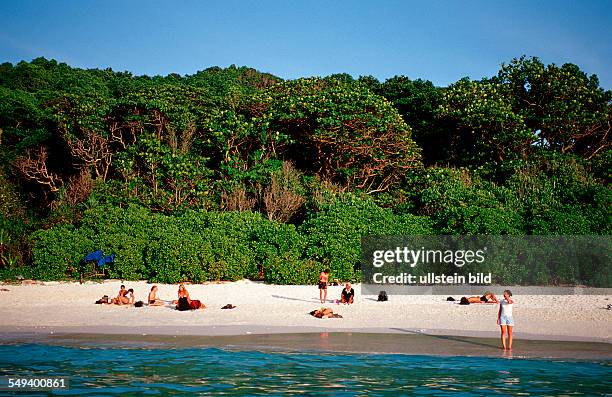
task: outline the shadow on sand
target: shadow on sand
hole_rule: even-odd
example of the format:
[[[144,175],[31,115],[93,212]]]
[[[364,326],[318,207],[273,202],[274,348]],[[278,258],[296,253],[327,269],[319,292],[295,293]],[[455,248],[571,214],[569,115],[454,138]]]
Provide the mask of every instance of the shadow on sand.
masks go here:
[[[434,338],[447,341],[451,341],[480,346],[488,348],[493,348],[499,351],[499,346],[493,342],[487,343],[474,341],[473,338],[464,337],[447,335],[435,335],[402,328],[390,328],[390,329],[402,332]]]

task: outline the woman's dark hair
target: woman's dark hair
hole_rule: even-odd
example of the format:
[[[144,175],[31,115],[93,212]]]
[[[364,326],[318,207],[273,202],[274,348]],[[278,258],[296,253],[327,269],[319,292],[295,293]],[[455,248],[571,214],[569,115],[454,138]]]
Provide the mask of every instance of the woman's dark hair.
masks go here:
[[[327,267],[324,271],[324,273],[328,273],[326,274],[330,273],[330,269],[328,268]]]
[[[134,290],[131,288],[127,291],[130,292],[134,293]]]
[[[508,290],[503,291],[509,295],[507,296],[512,296],[512,292],[511,291],[507,289]]]
[[[125,285],[121,285],[120,289],[121,287],[121,289],[125,289]]]

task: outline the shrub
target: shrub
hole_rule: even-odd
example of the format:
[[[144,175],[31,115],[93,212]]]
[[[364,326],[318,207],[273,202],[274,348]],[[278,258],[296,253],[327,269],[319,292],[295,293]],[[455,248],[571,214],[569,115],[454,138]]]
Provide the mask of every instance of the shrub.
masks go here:
[[[265,262],[264,266],[266,270],[265,279],[266,283],[279,284],[303,284],[301,285],[313,284],[317,281],[321,268],[319,264],[314,261],[296,258],[288,254],[280,256],[274,256],[270,258]]]
[[[210,244],[200,234],[188,233],[168,233],[157,240],[150,242],[145,251],[144,260],[149,280],[153,282],[168,283],[176,283],[184,281],[202,282],[209,279],[206,269],[207,265],[213,261]]]
[[[332,277],[348,281],[354,281],[360,279],[359,265],[361,258],[361,237],[367,235],[422,235],[433,234],[429,218],[410,215],[394,215],[391,210],[378,207],[371,200],[358,198],[352,195],[346,195],[321,211],[311,215],[299,230],[306,242],[306,258],[311,259],[320,264],[320,270],[328,266],[332,272]]]
[[[48,230],[40,230],[33,233],[32,236],[34,242],[32,251],[34,267],[32,273],[37,279],[46,280],[54,280],[70,278],[75,278],[79,276],[79,263],[85,254],[93,250],[94,244],[90,236],[90,232],[87,228],[76,229],[71,225],[60,225]]]

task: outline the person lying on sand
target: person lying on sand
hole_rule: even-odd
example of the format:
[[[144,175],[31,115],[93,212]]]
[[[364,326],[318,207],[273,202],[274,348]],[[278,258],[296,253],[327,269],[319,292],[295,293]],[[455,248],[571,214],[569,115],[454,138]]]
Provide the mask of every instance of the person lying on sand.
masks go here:
[[[329,308],[322,307],[322,308],[315,310],[311,311],[310,314],[311,315],[317,318],[342,318],[342,316],[338,314],[333,313],[333,311]]]
[[[94,303],[96,304],[110,304],[111,302],[111,301],[107,295],[103,295],[102,298],[101,298]]]
[[[148,302],[149,306],[162,306],[166,303],[162,300],[157,298],[157,295],[158,287],[155,285],[151,287],[151,290],[148,296]]]
[[[345,287],[342,291],[341,296],[341,303],[346,304],[352,304],[354,301],[354,294],[355,296],[354,290],[351,286],[350,283],[346,283]]]
[[[494,294],[489,291],[486,291],[484,295],[480,296],[476,296],[466,297],[467,301],[471,304],[488,303],[499,303],[498,300]]]
[[[184,285],[184,283],[180,283],[178,291],[178,300],[174,302],[176,302],[176,309],[182,311],[188,310],[205,309],[205,305],[198,300],[191,300],[189,294]]]

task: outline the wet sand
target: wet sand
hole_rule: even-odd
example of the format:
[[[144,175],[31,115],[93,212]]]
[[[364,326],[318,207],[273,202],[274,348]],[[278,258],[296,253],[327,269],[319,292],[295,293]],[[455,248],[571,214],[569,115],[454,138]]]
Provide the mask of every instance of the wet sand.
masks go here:
[[[286,351],[311,351],[342,353],[390,354],[430,355],[443,356],[474,356],[520,358],[537,358],[571,360],[612,360],[612,344],[600,342],[588,342],[537,340],[516,340],[513,352],[504,352],[499,347],[499,340],[495,338],[467,337],[461,336],[428,334],[407,330],[390,333],[338,332],[280,333],[269,334],[218,336],[203,335],[123,334],[63,333],[32,332],[0,333],[0,343],[5,344],[39,343],[65,346],[129,348],[221,348],[233,350]]]

